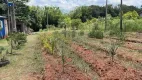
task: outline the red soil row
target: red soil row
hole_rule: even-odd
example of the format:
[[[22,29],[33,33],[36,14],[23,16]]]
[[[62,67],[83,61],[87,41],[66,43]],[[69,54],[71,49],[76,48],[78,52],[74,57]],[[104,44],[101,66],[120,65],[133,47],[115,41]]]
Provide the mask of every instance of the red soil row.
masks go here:
[[[91,80],[90,76],[89,76],[84,73],[80,71],[73,65],[69,64],[65,64],[64,70],[65,70],[63,74],[62,69],[62,67],[63,69],[62,64],[61,58],[54,57],[51,55],[44,53],[43,55],[45,59],[46,63],[45,62],[46,66],[45,64],[45,70],[43,80]],[[69,59],[68,61],[70,61]]]
[[[123,46],[124,47],[129,48],[127,49],[138,50],[142,51],[142,44],[140,43],[129,42],[125,42]],[[106,38],[102,40],[104,41],[102,42],[109,43],[110,43],[110,40]]]
[[[117,55],[122,58],[126,60],[131,61],[138,63],[142,64],[140,63],[142,63],[142,58],[139,56],[142,56],[140,53],[136,52],[130,52],[130,51],[129,47],[128,49],[129,45],[137,46],[132,44],[136,44],[137,43],[133,43],[126,45],[126,42],[124,46],[126,46],[126,48],[122,47],[119,47],[118,51],[117,49]],[[107,53],[108,51],[107,50],[105,46],[104,48],[104,45],[99,42],[100,43],[90,42],[83,42],[83,43],[88,45],[92,47],[97,47],[101,49],[103,51]],[[141,48],[140,49],[142,48],[142,47],[139,47],[135,49]],[[105,41],[108,41],[108,40],[105,39]],[[91,39],[90,38],[90,40],[91,40]],[[110,42],[111,41],[109,41],[109,42]]]
[[[130,69],[126,68],[120,64],[116,62],[115,61],[112,65],[110,61],[107,57],[104,57],[104,59],[100,58],[96,55],[92,52],[94,51],[88,50],[87,51],[84,47],[74,44],[72,44],[72,46],[76,51],[80,57],[82,57],[85,61],[91,65],[95,72],[96,71],[100,77],[100,80],[142,80],[142,71],[137,71],[133,69]]]

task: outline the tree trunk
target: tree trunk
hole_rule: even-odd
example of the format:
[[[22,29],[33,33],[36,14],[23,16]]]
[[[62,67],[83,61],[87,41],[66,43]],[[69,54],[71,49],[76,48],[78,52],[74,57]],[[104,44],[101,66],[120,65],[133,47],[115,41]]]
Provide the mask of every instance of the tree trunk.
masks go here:
[[[122,24],[123,19],[122,16],[123,15],[122,10],[122,4],[123,4],[122,0],[121,0],[120,11],[120,31],[122,32],[123,29]]]
[[[106,12],[105,16],[106,14],[105,19],[105,31],[107,28],[107,11],[108,5],[107,4],[108,0],[106,0]]]

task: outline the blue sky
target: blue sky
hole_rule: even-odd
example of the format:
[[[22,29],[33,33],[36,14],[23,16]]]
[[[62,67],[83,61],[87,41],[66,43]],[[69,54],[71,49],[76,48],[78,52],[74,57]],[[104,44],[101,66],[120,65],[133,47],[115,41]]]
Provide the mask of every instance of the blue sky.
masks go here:
[[[105,1],[107,0],[29,0],[31,1],[27,4],[31,6],[33,5],[44,6],[56,6],[61,8],[62,10],[67,11],[73,10],[75,7],[85,5],[102,5],[100,6],[105,5]],[[123,3],[127,5],[132,5],[140,7],[142,4],[142,0],[123,0]],[[120,0],[108,0],[108,3],[111,4],[116,5],[120,3]]]

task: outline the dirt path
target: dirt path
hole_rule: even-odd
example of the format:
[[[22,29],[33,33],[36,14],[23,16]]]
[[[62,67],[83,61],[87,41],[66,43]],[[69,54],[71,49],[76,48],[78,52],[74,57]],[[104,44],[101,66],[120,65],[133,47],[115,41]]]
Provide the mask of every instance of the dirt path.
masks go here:
[[[78,52],[78,55],[82,57],[86,62],[90,63],[94,70],[95,71],[97,72],[101,79],[102,80],[142,80],[142,72],[140,71],[136,71],[133,69],[129,69],[124,67],[118,63],[114,62],[113,65],[112,67],[112,65],[107,57],[103,59],[95,55],[94,55],[93,51],[85,49],[84,47],[74,44],[72,46],[75,50],[76,51]]]
[[[14,55],[8,55],[6,56],[9,61],[10,59],[10,64],[6,66],[0,68],[0,80],[40,80],[42,76],[43,75],[39,75],[43,68],[43,66],[41,65],[43,65],[41,57],[40,50],[34,47],[38,45],[36,44],[37,40],[37,36],[35,35],[29,35],[27,38],[28,41],[25,46],[21,49],[20,50],[14,51]]]

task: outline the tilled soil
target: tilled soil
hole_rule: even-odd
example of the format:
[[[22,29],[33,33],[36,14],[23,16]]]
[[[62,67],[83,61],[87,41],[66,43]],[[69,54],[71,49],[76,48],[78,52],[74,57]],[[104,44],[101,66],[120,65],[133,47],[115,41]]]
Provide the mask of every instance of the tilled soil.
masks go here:
[[[126,68],[119,63],[115,62],[112,63],[107,57],[104,57],[104,59],[100,58],[93,53],[93,51],[85,49],[84,47],[74,44],[72,44],[72,46],[78,54],[81,57],[87,62],[91,65],[90,66],[95,70],[93,71],[96,71],[99,76],[101,80],[142,80],[142,71],[134,70],[135,69]]]
[[[65,64],[64,70],[64,74],[63,72],[62,68],[63,70],[61,58],[54,57],[51,55],[44,53],[43,55],[44,57],[46,62],[45,63],[45,70],[43,80],[91,80],[90,76],[89,76],[84,73],[80,71],[73,65],[69,64]]]
[[[124,45],[124,47],[126,47],[133,50],[137,50],[142,51],[142,44],[134,43],[130,42],[126,42]]]
[[[132,61],[138,63],[142,64],[140,63],[142,63],[142,57],[141,59],[142,54],[140,54],[140,49],[141,51],[142,45],[141,47],[142,44],[138,43],[141,45],[137,45],[139,44],[137,43],[128,42],[127,44],[127,42],[123,45],[126,47],[119,47],[117,51],[117,53],[118,57],[123,58],[125,60]],[[89,42],[83,42],[83,43],[92,47],[96,47],[103,51],[107,53],[108,51],[107,52],[107,47],[103,44],[99,42],[94,42],[96,41],[92,42],[91,41]],[[103,41],[108,41],[108,39],[104,39]],[[110,41],[109,42],[110,44]]]

